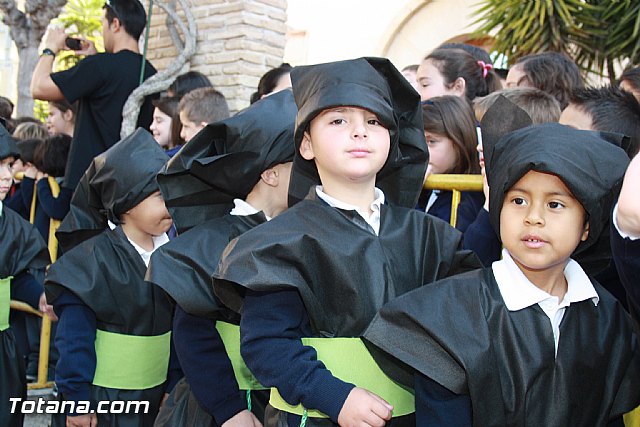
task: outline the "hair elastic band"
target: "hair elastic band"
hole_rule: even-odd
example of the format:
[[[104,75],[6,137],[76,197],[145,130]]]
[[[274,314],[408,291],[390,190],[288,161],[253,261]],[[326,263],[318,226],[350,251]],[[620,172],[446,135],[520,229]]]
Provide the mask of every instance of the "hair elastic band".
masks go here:
[[[485,79],[488,74],[489,70],[491,70],[493,69],[493,65],[489,63],[485,63],[484,61],[480,60],[476,62],[478,63],[476,64],[480,65],[483,71],[482,70],[483,79],[484,77]]]

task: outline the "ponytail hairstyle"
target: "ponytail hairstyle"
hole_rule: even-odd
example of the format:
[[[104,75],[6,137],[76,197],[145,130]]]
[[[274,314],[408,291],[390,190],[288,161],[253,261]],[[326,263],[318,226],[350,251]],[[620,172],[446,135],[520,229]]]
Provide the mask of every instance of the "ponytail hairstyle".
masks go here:
[[[438,48],[431,52],[425,59],[431,61],[443,77],[446,86],[452,87],[458,78],[462,78],[465,83],[465,95],[469,102],[479,96],[484,96],[497,89],[500,83],[498,77],[493,70],[493,65],[480,60],[475,59],[472,55],[461,49],[447,48]]]

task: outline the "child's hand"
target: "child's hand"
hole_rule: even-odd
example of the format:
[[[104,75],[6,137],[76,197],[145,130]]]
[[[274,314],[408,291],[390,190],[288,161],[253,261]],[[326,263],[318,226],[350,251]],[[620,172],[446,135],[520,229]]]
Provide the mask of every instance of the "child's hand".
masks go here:
[[[221,427],[262,427],[262,424],[253,413],[248,410],[243,410],[222,424]]]
[[[66,427],[97,427],[98,425],[97,418],[96,414],[85,414],[87,415],[71,416],[67,416],[66,421]]]
[[[39,171],[38,170],[34,165],[29,163],[25,170],[24,171],[24,176],[25,176],[32,179],[36,179],[36,177]]]
[[[345,427],[367,426],[378,427],[384,426],[386,422],[391,419],[393,406],[378,396],[364,389],[356,387],[349,394],[338,416],[338,422],[340,426]]]
[[[40,297],[39,302],[39,310],[50,318],[51,321],[57,321],[58,319],[53,309],[53,306],[48,304],[46,298],[45,293],[43,292]]]

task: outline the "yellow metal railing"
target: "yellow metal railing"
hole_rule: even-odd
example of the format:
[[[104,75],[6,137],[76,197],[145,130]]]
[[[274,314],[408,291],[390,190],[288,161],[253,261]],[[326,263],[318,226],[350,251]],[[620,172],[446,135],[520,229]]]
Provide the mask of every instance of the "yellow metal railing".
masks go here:
[[[25,303],[17,301],[11,301],[10,305],[11,309],[18,310],[41,317],[42,321],[40,340],[37,381],[34,383],[27,384],[29,389],[38,389],[49,388],[53,386],[53,382],[47,381],[49,358],[49,351],[51,335],[51,321],[49,317]],[[51,261],[54,262],[57,258],[58,245],[55,233],[60,224],[60,220],[50,219],[48,245]],[[53,197],[58,197],[60,192],[60,187],[54,177],[47,177],[48,181]],[[34,194],[30,211],[30,222],[33,223],[35,216],[36,190],[34,187]]]
[[[428,177],[424,185],[424,189],[435,189],[439,190],[452,191],[452,205],[451,212],[450,223],[454,228],[457,223],[457,210],[461,200],[461,191],[483,191],[483,180],[481,175],[457,174],[435,174]]]

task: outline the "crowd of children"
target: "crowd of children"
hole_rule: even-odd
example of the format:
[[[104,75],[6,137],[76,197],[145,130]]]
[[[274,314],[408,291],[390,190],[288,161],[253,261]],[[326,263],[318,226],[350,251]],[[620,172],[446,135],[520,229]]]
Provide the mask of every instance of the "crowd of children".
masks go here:
[[[628,414],[640,405],[640,206],[637,195],[640,178],[640,105],[633,95],[638,86],[638,69],[624,71],[618,87],[584,87],[578,68],[567,56],[549,52],[522,57],[509,71],[504,89],[485,51],[457,44],[440,46],[402,73],[387,59],[373,57],[294,67],[285,63],[265,74],[248,108],[230,117],[225,97],[200,73],[190,72],[178,78],[163,97],[156,99],[150,133],[140,128],[94,158],[73,192],[63,185],[76,108],[63,101],[50,102],[47,124],[4,120],[0,130],[0,357],[0,424],[22,426],[22,414],[9,412],[9,398],[26,395],[25,348],[19,345],[22,326],[9,314],[9,299],[22,300],[57,319],[55,381],[60,402],[89,402],[52,416],[53,426],[416,426],[639,426],[640,419]],[[456,227],[450,227],[451,192],[422,190],[430,174],[482,174],[485,192],[463,192]],[[96,411],[100,401],[147,401],[145,413],[112,413]],[[45,245],[53,221],[63,221],[56,234],[61,256],[42,274],[50,260]]]

